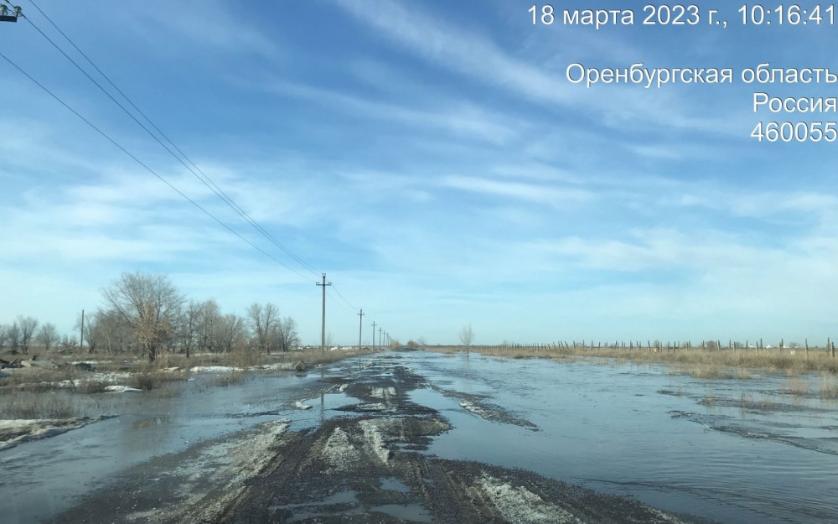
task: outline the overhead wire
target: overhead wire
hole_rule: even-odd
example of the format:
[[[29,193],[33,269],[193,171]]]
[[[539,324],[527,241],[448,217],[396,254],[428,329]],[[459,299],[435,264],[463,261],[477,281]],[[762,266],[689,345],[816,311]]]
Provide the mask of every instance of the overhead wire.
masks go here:
[[[267,257],[284,266],[285,264],[271,254],[252,242],[192,198],[132,153],[120,143],[53,92],[0,50],[0,57],[51,97],[81,120],[92,129],[130,158],[136,163],[165,184],[184,199],[227,230]]]
[[[257,222],[183,151],[95,62],[73,40],[34,0],[28,0],[49,23],[85,60],[142,118],[159,136],[154,133],[118,100],[99,82],[27,16],[22,16],[41,36],[127,115],[156,142],[214,194],[232,209],[263,237],[302,267],[316,276],[317,272],[301,258],[277,240]],[[299,272],[256,245],[195,201],[155,171],[61,99],[10,59],[3,54],[3,58],[114,145],[184,198],[225,228],[274,261],[301,277]],[[336,287],[332,287],[336,296],[348,307],[353,310],[357,309]],[[8,0],[1,0],[10,5]]]
[[[58,26],[36,3],[30,0],[33,5],[56,29],[108,82],[160,135],[172,145],[171,147],[164,142],[118,100],[98,81],[74,59],[33,21],[27,15],[22,17],[53,47],[143,130],[168,153],[182,165],[197,179],[255,229],[261,235],[271,243],[304,268],[316,275],[315,271],[299,257],[279,242],[262,227],[193,162],[160,129],[110,78]],[[302,276],[299,272],[286,265],[283,266]],[[173,148],[177,150],[179,154],[175,153]]]

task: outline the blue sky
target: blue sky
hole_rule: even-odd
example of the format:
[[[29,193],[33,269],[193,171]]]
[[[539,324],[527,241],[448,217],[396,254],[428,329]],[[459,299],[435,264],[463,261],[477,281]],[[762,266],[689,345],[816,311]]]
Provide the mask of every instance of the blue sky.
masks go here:
[[[838,239],[835,145],[762,145],[750,142],[752,86],[668,87],[657,91],[619,85],[588,89],[564,81],[568,63],[602,66],[749,66],[763,63],[836,67],[834,29],[690,29],[531,27],[525,1],[420,2],[371,1],[251,2],[59,2],[42,0],[38,3],[213,179],[275,237],[319,272],[323,268],[352,307],[362,307],[396,337],[453,343],[462,324],[472,323],[478,343],[551,341],[561,339],[817,339],[835,335]],[[217,298],[225,311],[242,313],[251,301],[271,301],[298,320],[304,341],[314,343],[319,337],[319,294],[314,275],[266,243],[133,124],[26,23],[0,25],[0,49],[184,191],[294,269],[276,264],[212,223],[4,63],[0,63],[3,108],[0,119],[0,324],[26,313],[71,330],[77,311],[101,305],[101,289],[125,270],[167,273],[190,298]],[[327,318],[335,342],[351,343],[358,336],[356,311],[330,293]],[[44,30],[50,26],[24,1],[24,9]]]

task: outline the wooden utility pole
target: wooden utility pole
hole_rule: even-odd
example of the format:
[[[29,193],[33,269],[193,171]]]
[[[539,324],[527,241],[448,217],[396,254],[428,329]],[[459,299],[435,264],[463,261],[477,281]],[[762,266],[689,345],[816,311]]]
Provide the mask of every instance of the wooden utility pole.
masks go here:
[[[85,314],[85,310],[83,309],[81,314],[80,333],[80,338],[79,349],[83,351],[84,339],[84,334]]]
[[[376,323],[374,320],[372,323],[372,350],[375,351],[375,345],[376,347],[375,339],[376,329],[375,331]]]
[[[333,285],[331,282],[326,283],[326,273],[322,273],[322,282],[316,282],[316,285],[322,287],[322,304],[321,327],[321,351],[325,352],[325,317],[326,311],[325,307],[326,303],[326,287]]]
[[[362,319],[364,315],[363,310],[361,308],[358,314],[359,318],[359,338],[358,349],[360,350],[362,346]]]
[[[382,344],[383,338],[383,328],[379,327],[379,345],[383,347],[383,342]]]

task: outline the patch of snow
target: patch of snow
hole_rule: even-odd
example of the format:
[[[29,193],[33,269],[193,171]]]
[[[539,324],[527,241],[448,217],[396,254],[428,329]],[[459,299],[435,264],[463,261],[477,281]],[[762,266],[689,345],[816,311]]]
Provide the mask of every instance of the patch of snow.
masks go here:
[[[322,454],[326,462],[335,469],[344,471],[352,467],[360,461],[360,452],[352,445],[346,432],[336,427],[325,443],[322,452]]]
[[[355,408],[357,411],[376,412],[391,411],[395,411],[395,407],[385,405],[384,403],[378,402],[376,403],[365,403],[357,404]]]
[[[370,395],[377,398],[387,399],[391,396],[396,396],[396,389],[393,387],[375,387],[370,390]]]
[[[303,402],[299,400],[295,401],[294,405],[297,409],[306,410],[313,408],[311,407],[313,406],[308,405]]]
[[[520,523],[580,523],[581,521],[565,509],[545,501],[541,497],[522,486],[514,487],[510,484],[485,474],[477,481],[476,485],[491,501],[505,521]]]
[[[67,419],[14,419],[0,420],[0,450],[13,447],[25,441],[49,437],[82,427],[93,420],[84,418],[71,418]]]
[[[291,362],[279,362],[277,363],[267,364],[256,366],[251,367],[250,369],[255,370],[278,371],[294,371],[296,363]]]
[[[133,375],[128,372],[107,372],[97,373],[99,372],[93,374],[92,380],[97,381],[114,383],[115,382],[129,378]]]
[[[487,410],[480,406],[468,400],[461,400],[458,404],[466,410],[482,418],[487,418],[491,415]]]
[[[195,366],[189,370],[195,373],[222,373],[229,372],[242,371],[242,368],[229,366]]]
[[[143,390],[123,385],[110,385],[105,387],[105,391],[110,392],[120,393],[131,392],[140,392]]]
[[[363,431],[366,443],[373,455],[377,457],[384,465],[388,464],[390,454],[390,450],[385,446],[383,437],[380,428],[382,421],[378,420],[361,420],[359,425]]]

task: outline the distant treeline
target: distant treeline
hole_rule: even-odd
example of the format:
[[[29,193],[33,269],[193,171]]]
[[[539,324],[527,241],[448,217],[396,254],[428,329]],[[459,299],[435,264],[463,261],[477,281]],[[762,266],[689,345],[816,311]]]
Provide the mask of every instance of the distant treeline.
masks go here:
[[[41,325],[37,319],[26,316],[19,317],[9,325],[0,325],[0,350],[27,353],[35,346],[47,350],[77,350],[83,333],[83,349],[92,352],[121,353],[132,352],[144,354],[151,361],[155,360],[161,351],[184,353],[187,357],[194,352],[215,352],[258,351],[262,352],[289,351],[300,343],[294,319],[288,316],[282,317],[277,306],[271,303],[250,305],[244,317],[234,314],[224,314],[214,299],[201,302],[188,300],[175,287],[166,276],[137,273],[126,273],[103,291],[105,307],[77,321],[77,333],[60,337],[54,324],[46,323]]]

